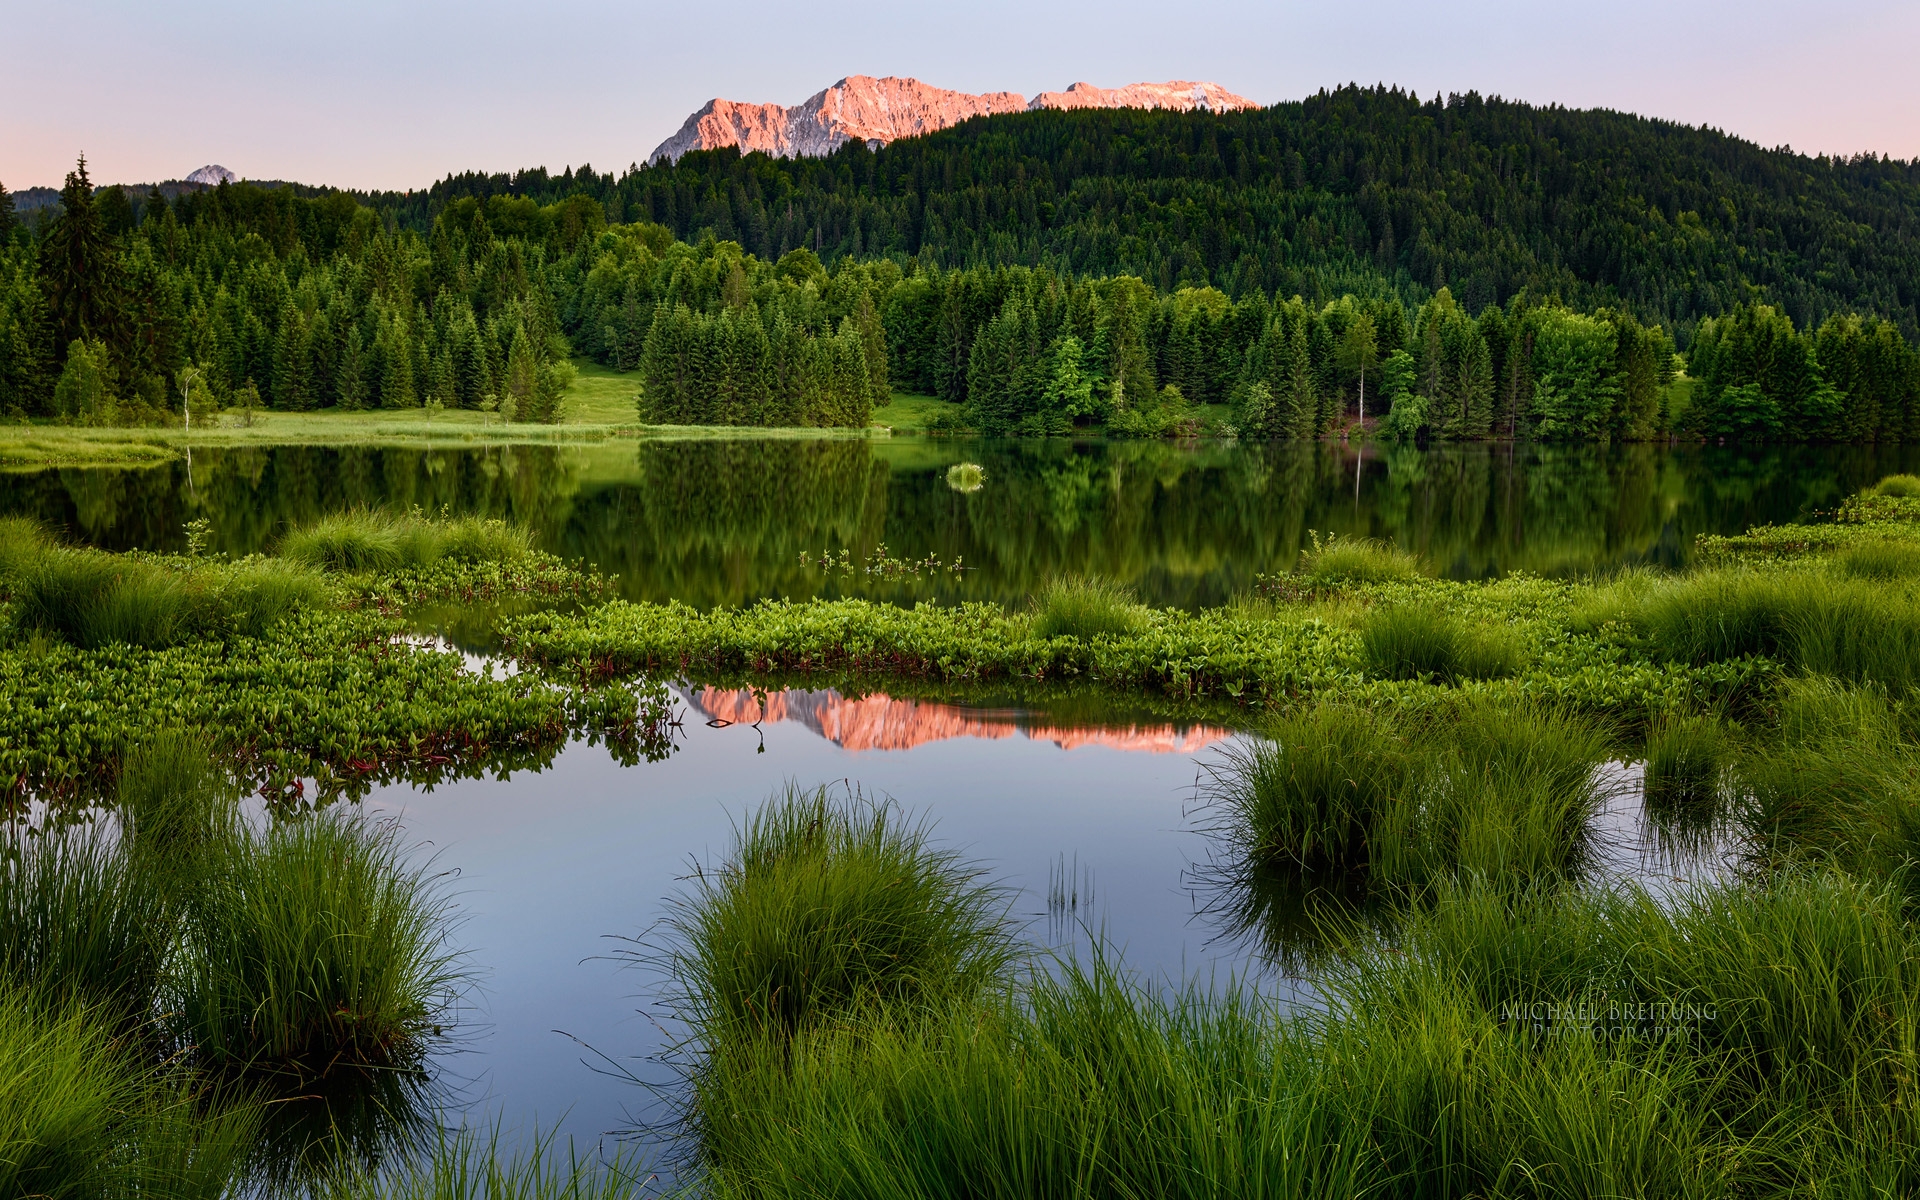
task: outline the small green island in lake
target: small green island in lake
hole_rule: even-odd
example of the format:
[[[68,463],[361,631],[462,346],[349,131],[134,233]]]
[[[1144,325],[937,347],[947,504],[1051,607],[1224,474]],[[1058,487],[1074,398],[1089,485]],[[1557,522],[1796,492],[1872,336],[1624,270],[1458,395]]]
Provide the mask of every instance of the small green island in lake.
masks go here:
[[[857,139],[814,158],[700,148],[623,173],[460,175],[407,194],[248,184],[95,188],[83,160],[54,200],[0,218],[0,784],[0,1196],[446,1200],[729,1198],[1909,1196],[1920,1188],[1920,692],[1920,165],[1813,157],[1621,114],[1351,87],[1273,108],[1006,111],[874,148]],[[634,1049],[575,1039],[551,1054],[626,1081],[653,1107],[595,1147],[539,1125],[478,1124],[449,1078],[485,1033],[488,947],[465,941],[460,846],[418,846],[390,797],[575,780],[584,747],[637,779],[683,760],[696,707],[710,728],[818,718],[824,698],[875,719],[965,713],[983,746],[1007,728],[1209,730],[1171,815],[1207,854],[1179,899],[1240,941],[1245,974],[1165,977],[1084,912],[1078,862],[1049,881],[1048,911],[1082,939],[1041,940],[1029,896],[901,795],[810,776],[734,799],[729,835],[629,915],[583,914],[648,988]],[[1618,866],[1627,823],[1655,871]],[[675,802],[659,790],[633,800],[646,821]]]

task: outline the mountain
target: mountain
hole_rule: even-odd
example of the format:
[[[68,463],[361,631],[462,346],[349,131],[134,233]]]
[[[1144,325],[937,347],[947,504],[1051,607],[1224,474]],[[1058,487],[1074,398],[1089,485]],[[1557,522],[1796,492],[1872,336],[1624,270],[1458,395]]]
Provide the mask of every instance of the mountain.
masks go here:
[[[1079,82],[1062,92],[1045,92],[1030,102],[1016,92],[973,94],[934,87],[911,78],[855,76],[845,78],[793,107],[712,99],[649,155],[648,164],[676,161],[687,152],[733,146],[745,153],[759,151],[778,157],[823,156],[852,140],[863,140],[873,149],[899,138],[939,131],[974,117],[1031,110],[1129,107],[1222,112],[1253,106],[1252,102],[1210,82],[1137,83],[1110,90]]]
[[[185,177],[185,182],[203,184],[211,187],[226,182],[234,182],[238,177],[234,172],[220,165],[210,164],[194,170]]]

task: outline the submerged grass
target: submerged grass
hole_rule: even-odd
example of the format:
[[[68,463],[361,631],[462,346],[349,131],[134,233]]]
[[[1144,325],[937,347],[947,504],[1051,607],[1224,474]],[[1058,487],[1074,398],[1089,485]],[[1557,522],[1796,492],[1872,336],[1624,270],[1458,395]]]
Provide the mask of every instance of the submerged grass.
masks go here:
[[[526,558],[532,547],[530,531],[500,520],[469,516],[433,518],[420,513],[400,514],[361,509],[331,515],[289,533],[280,545],[280,557],[330,571],[361,573],[427,567],[443,559],[477,563],[512,563]]]

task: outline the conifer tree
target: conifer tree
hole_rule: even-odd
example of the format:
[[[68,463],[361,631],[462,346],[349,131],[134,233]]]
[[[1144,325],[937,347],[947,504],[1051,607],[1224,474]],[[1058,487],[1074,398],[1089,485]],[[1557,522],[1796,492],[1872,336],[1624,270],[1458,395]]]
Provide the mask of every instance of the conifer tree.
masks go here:
[[[125,304],[117,255],[95,207],[84,156],[67,176],[61,192],[62,211],[40,244],[40,277],[47,294],[58,345],[65,347],[78,340],[101,340],[119,357],[128,349]]]

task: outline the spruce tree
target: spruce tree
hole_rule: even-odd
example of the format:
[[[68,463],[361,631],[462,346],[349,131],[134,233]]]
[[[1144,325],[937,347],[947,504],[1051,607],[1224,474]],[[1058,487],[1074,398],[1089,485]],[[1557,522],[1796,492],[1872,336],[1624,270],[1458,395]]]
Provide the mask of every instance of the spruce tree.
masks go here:
[[[53,222],[40,246],[40,278],[46,291],[59,346],[65,347],[77,340],[100,339],[118,356],[128,350],[125,304],[117,255],[96,209],[83,155],[73,172],[68,173],[61,194],[63,211]]]
[[[11,194],[0,182],[0,249],[3,249],[13,241],[19,226],[15,204]]]

